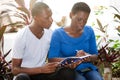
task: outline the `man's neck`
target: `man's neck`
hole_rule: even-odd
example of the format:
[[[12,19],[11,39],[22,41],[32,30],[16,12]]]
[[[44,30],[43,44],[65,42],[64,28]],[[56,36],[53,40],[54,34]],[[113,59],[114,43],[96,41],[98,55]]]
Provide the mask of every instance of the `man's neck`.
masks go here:
[[[33,34],[38,38],[40,39],[42,36],[44,32],[44,29],[41,27],[33,23],[30,24],[30,29]]]
[[[43,30],[44,32],[44,29],[33,21],[30,25],[30,29],[31,29],[36,32],[41,33]]]

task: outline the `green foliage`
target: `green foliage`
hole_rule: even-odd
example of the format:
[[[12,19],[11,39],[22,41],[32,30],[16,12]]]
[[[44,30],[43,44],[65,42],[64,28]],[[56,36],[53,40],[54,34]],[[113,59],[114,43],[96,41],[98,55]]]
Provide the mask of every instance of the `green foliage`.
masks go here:
[[[120,73],[120,66],[119,68],[120,64],[120,40],[110,39],[109,40],[109,35],[107,31],[108,25],[110,24],[105,25],[104,26],[98,18],[97,20],[98,27],[97,29],[105,36],[99,35],[96,36],[96,38],[98,43],[99,51],[98,49],[99,53],[99,57],[98,64],[104,64],[104,67],[107,66],[112,65],[113,77],[120,77],[119,75]],[[114,21],[118,23],[119,25],[120,23],[120,13],[118,9],[113,6],[110,6],[115,9],[117,13],[114,13],[114,18],[113,16]],[[116,26],[115,28],[118,33],[116,34],[114,34],[120,36],[120,25]],[[102,7],[101,9],[99,12],[101,11],[102,10],[103,12]],[[104,44],[104,45],[102,44],[103,42]],[[102,69],[103,67],[103,66],[101,67]],[[96,15],[98,15],[97,13]]]
[[[119,24],[116,28],[117,32],[118,30],[118,35],[120,36],[120,12],[117,8],[113,6],[109,6],[112,7],[114,9],[116,9],[114,10],[118,13],[114,13],[114,21],[118,23],[119,23]]]
[[[1,54],[0,59],[0,77],[1,75],[0,80],[12,80],[13,79],[13,75],[11,71],[11,61],[7,62],[5,59],[5,57],[9,54],[11,50],[9,50],[6,54],[2,56]],[[1,79],[2,78],[4,79]]]
[[[120,75],[120,60],[117,62],[112,64],[112,67],[113,77],[120,77],[119,73]]]
[[[110,66],[112,62],[113,63],[119,60],[120,56],[120,51],[119,50],[115,50],[117,49],[113,47],[109,47],[108,44],[104,46],[105,47],[100,48],[98,52],[99,52],[99,56],[98,54],[100,60],[102,60],[100,61],[104,63],[105,61],[105,65],[107,63],[110,63]],[[119,49],[120,49],[120,48],[119,47]]]
[[[104,13],[104,9],[105,10],[108,8],[104,6],[95,6],[98,8],[94,11],[95,15],[100,15]]]
[[[111,50],[112,49],[116,51],[120,51],[120,40],[114,40],[110,39],[109,42],[114,44],[111,46]]]

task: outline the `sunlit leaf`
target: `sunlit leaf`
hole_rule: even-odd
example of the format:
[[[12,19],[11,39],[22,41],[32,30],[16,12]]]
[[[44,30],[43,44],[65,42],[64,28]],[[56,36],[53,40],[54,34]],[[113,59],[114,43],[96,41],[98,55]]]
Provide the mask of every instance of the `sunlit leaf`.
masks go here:
[[[1,40],[5,31],[7,26],[2,26],[4,27],[0,27],[0,40]]]
[[[25,7],[25,3],[24,0],[15,0],[18,5],[22,7]]]
[[[30,13],[28,9],[24,7],[18,7],[16,8],[23,12],[27,14],[30,19]]]
[[[31,10],[34,4],[37,0],[30,0],[30,7],[29,5],[30,8],[29,9]]]

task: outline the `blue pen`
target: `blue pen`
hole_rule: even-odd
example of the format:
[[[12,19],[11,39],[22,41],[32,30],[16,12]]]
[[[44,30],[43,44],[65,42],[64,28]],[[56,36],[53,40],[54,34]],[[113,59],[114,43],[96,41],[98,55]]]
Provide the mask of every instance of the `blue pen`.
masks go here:
[[[77,54],[79,50],[75,50],[76,54]]]

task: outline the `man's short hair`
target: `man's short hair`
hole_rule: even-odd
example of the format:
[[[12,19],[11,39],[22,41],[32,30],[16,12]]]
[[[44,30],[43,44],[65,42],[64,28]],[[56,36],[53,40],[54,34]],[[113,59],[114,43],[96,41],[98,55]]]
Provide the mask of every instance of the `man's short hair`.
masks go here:
[[[49,8],[50,7],[46,4],[42,2],[36,2],[33,6],[31,10],[32,17],[33,16],[35,16],[42,12],[43,9]]]
[[[72,11],[73,14],[75,14],[80,11],[84,11],[85,12],[90,13],[91,11],[90,7],[84,2],[78,2],[74,4],[71,11]]]

